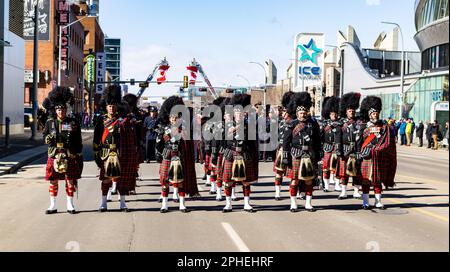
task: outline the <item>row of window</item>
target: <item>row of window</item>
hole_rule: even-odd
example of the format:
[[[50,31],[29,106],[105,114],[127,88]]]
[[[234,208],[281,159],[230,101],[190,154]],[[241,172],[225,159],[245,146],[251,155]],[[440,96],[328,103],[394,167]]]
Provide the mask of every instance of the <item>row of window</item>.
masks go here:
[[[426,50],[422,53],[422,70],[433,70],[449,66],[449,44],[446,44],[434,47],[433,47]]]
[[[419,32],[419,30],[435,21],[449,16],[449,0],[427,0],[427,1],[420,12],[418,18],[417,25],[417,29]]]

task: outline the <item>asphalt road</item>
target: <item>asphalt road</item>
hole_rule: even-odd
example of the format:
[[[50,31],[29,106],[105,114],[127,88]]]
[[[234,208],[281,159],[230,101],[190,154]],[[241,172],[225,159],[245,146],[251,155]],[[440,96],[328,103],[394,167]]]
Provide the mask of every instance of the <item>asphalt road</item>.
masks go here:
[[[109,204],[111,212],[103,214],[97,213],[100,203],[100,182],[97,177],[98,171],[90,153],[90,146],[86,144],[85,151],[86,162],[76,206],[80,214],[74,215],[66,214],[64,185],[60,183],[60,194],[58,202],[59,214],[50,216],[44,214],[48,204],[48,184],[44,180],[46,159],[41,159],[26,167],[16,174],[0,177],[0,251],[40,251],[65,252],[70,251],[93,252],[103,251],[136,252],[240,252],[288,252],[409,251],[449,251],[449,152],[415,148],[399,148],[399,163],[396,188],[385,192],[384,204],[389,208],[385,211],[360,211],[361,201],[353,200],[337,201],[338,193],[317,192],[313,204],[319,210],[315,213],[302,212],[295,214],[289,213],[288,183],[284,185],[283,195],[285,199],[281,202],[274,201],[272,164],[263,164],[260,182],[253,189],[252,205],[259,210],[254,214],[242,213],[243,201],[234,204],[235,211],[230,214],[221,214],[224,202],[219,203],[209,196],[200,179],[199,183],[204,197],[200,200],[186,202],[192,212],[188,214],[178,213],[177,204],[170,202],[171,213],[160,215],[158,169],[157,164],[143,165],[140,173],[143,180],[139,182],[138,195],[129,198],[127,205],[134,211],[127,214],[118,212],[119,205],[117,201]],[[198,176],[203,176],[199,165]]]

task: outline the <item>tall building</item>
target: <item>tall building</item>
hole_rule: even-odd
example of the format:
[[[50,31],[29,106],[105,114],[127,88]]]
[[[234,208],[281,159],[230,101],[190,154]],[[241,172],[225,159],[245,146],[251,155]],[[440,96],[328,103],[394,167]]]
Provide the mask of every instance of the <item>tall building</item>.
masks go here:
[[[25,58],[25,42],[23,38],[24,10],[24,5],[23,1],[9,0],[2,0],[0,3],[0,135],[5,134],[5,121],[6,117],[10,118],[10,134],[19,134],[23,133],[24,121],[23,96],[23,89]]]
[[[58,81],[58,69],[61,69],[61,85],[71,88],[75,97],[74,113],[78,113],[82,112],[83,104],[83,93],[82,89],[83,73],[83,46],[85,42],[84,30],[83,25],[78,22],[67,28],[62,31],[61,44],[59,44],[59,27],[67,25],[77,20],[78,12],[75,5],[70,4],[70,1],[64,0],[43,0],[39,2],[39,18],[41,18],[39,28],[38,62],[39,76],[38,92],[37,96],[39,105],[41,105],[48,94],[56,85]],[[32,74],[34,54],[34,23],[32,19],[34,15],[34,0],[25,0],[24,15],[24,24],[23,31],[26,42],[25,80],[25,96],[22,103],[29,107],[31,106],[30,90],[33,88],[33,81]],[[61,45],[61,68],[59,66],[59,50]]]
[[[121,39],[115,38],[107,38],[109,37],[105,38],[105,43],[106,65],[106,70],[110,73],[112,81],[120,81],[121,75]]]
[[[273,61],[271,60],[269,60],[265,62],[265,64],[267,68],[266,81],[266,85],[276,85],[277,83],[277,69]]]

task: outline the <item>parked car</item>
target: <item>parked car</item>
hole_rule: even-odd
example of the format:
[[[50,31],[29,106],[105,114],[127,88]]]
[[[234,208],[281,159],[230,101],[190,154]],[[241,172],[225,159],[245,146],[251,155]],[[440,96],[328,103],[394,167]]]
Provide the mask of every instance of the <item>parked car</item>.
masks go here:
[[[30,107],[25,107],[24,110],[24,125],[26,128],[31,127],[31,125],[33,121],[32,112],[32,108]]]

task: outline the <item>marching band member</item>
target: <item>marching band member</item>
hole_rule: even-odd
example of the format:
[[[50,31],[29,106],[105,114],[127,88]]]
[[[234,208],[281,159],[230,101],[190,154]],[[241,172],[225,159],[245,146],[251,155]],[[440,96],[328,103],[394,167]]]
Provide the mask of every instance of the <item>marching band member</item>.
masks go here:
[[[296,111],[288,111],[288,106],[294,94],[293,92],[289,92],[284,95],[282,101],[281,118],[279,126],[279,145],[278,149],[276,153],[276,158],[274,164],[274,171],[276,175],[275,180],[275,201],[281,201],[281,194],[283,179],[286,173],[286,169],[287,165],[284,165],[283,162],[284,152],[290,152],[283,149],[284,140],[284,136],[285,132],[289,129],[287,125],[293,122],[296,117]]]
[[[74,104],[74,97],[69,88],[63,87],[56,87],[49,95],[46,99],[43,104],[50,116],[46,123],[43,133],[45,143],[48,145],[48,159],[46,169],[46,180],[50,182],[50,206],[46,212],[48,215],[57,213],[56,200],[58,193],[58,182],[63,179],[66,183],[67,205],[67,212],[70,214],[77,214],[73,202],[74,194],[77,190],[78,179],[80,179],[83,166],[83,161],[82,152],[83,148],[80,123],[75,118],[69,118],[67,113],[68,107]]]
[[[369,96],[361,104],[361,114],[370,121],[369,121],[362,137],[363,143],[361,149],[361,156],[363,160],[361,168],[362,172],[363,202],[363,209],[370,209],[369,196],[371,187],[373,187],[375,192],[375,208],[384,210],[386,209],[382,202],[382,198],[383,184],[386,188],[395,187],[395,178],[397,167],[397,154],[395,136],[395,131],[380,118],[382,107],[382,99],[374,96]]]
[[[312,202],[314,186],[314,182],[317,177],[317,166],[320,159],[320,153],[321,145],[319,124],[310,117],[309,113],[312,106],[312,99],[309,93],[304,92],[300,93],[296,93],[289,105],[289,111],[296,111],[297,119],[288,125],[289,127],[284,136],[283,145],[283,149],[287,151],[283,159],[284,164],[289,165],[289,176],[292,180],[290,188],[291,200],[291,212],[298,212],[297,198],[297,194],[300,186],[304,187],[306,192],[306,202],[305,209],[310,212],[315,212],[315,208],[312,206]]]
[[[352,180],[354,191],[353,198],[357,199],[361,199],[362,196],[359,192],[359,186],[361,186],[361,181],[360,162],[358,154],[359,154],[362,143],[362,134],[365,128],[365,123],[361,119],[356,117],[356,112],[359,108],[361,95],[358,93],[348,93],[343,96],[340,104],[341,116],[344,117],[342,129],[342,155],[339,159],[338,171],[337,175],[340,179],[343,188],[346,188],[350,180]]]
[[[114,181],[116,182],[117,190],[120,195],[120,210],[124,212],[130,212],[126,205],[125,195],[129,195],[131,187],[130,181],[136,174],[135,161],[136,151],[135,132],[129,129],[129,124],[130,120],[122,118],[128,113],[128,105],[122,102],[122,94],[120,86],[113,85],[106,88],[99,104],[106,113],[97,124],[94,131],[94,145],[95,161],[100,170],[100,179],[102,183],[101,189],[102,193],[102,201],[98,212],[105,212],[108,210],[107,203],[107,195]]]

